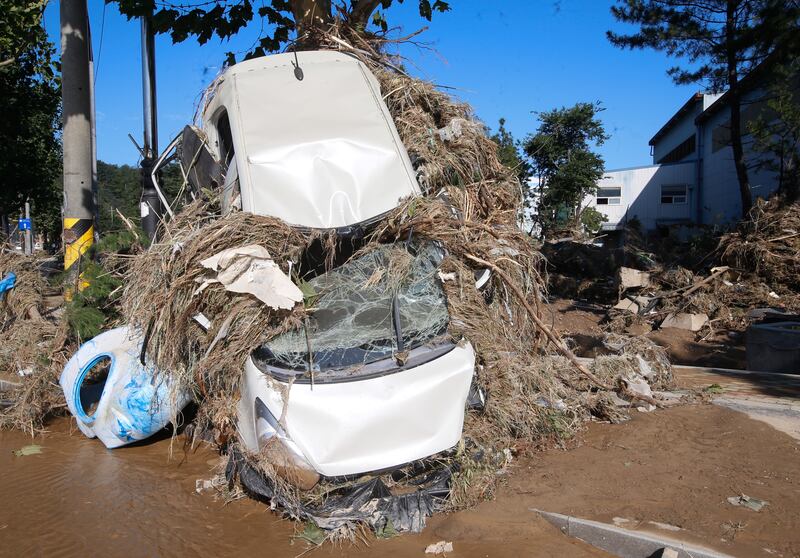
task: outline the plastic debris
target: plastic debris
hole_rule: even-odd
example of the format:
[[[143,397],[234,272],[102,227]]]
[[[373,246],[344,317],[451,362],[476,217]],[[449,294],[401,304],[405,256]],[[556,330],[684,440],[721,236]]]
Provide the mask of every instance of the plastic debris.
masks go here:
[[[453,543],[446,541],[441,541],[427,546],[424,553],[428,554],[432,554],[436,555],[450,553],[448,552],[453,552]]]
[[[742,493],[741,495],[728,497],[727,500],[731,505],[745,507],[753,511],[757,512],[768,505],[768,501],[750,497]]]
[[[18,450],[14,450],[14,454],[18,457],[40,454],[42,453],[42,446],[38,445],[28,445],[24,446]]]
[[[143,340],[139,332],[125,327],[119,327],[105,332],[86,342],[68,361],[60,377],[60,383],[70,412],[76,419],[78,427],[87,437],[100,439],[107,448],[115,448],[148,438],[172,422],[191,399],[190,394],[182,389],[171,392],[171,381],[168,376],[160,374],[152,364],[142,364],[142,350]],[[108,368],[104,378],[101,370],[104,366]]]
[[[0,281],[0,300],[3,300],[6,292],[14,288],[16,283],[16,274],[13,272],[9,272]]]
[[[198,292],[202,290],[210,284],[218,282],[224,285],[228,291],[251,294],[272,308],[281,309],[290,309],[303,300],[303,293],[280,268],[272,259],[268,251],[260,245],[249,245],[224,250],[202,261],[203,267],[217,272],[216,278],[204,278]]]
[[[340,491],[318,504],[300,504],[293,507],[294,514],[324,530],[332,530],[359,520],[367,524],[377,531],[384,531],[390,521],[395,532],[419,532],[424,528],[427,518],[437,511],[443,509],[450,490],[452,471],[449,467],[442,467],[434,460],[417,462],[404,470],[396,471],[393,475],[394,481],[404,480],[417,489],[413,492],[394,495],[379,477],[354,484]],[[225,475],[229,482],[238,478],[248,494],[270,500],[277,505],[286,506],[289,502],[284,491],[277,491],[274,480],[255,468],[236,450],[230,455]]]
[[[453,118],[446,126],[436,131],[442,141],[452,141],[460,137],[463,133],[463,128],[471,125],[470,122],[462,118]]]

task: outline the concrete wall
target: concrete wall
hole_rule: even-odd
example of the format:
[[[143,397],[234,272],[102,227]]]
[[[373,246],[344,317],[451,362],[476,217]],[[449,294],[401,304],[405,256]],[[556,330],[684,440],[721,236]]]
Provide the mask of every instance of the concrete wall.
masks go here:
[[[620,205],[597,205],[595,195],[587,198],[586,203],[606,215],[608,221],[603,228],[611,228],[624,225],[627,220],[638,218],[644,229],[652,230],[659,224],[691,220],[695,206],[694,194],[695,188],[696,165],[694,161],[651,166],[609,171],[599,183],[599,187],[620,187],[622,191]],[[661,187],[667,185],[687,184],[687,199],[685,204],[661,204]]]
[[[730,110],[726,108],[716,113],[700,127],[702,160],[702,182],[700,186],[701,220],[702,224],[723,224],[738,220],[741,216],[741,200],[738,181],[733,160],[733,151],[731,145],[713,151],[713,132],[720,127],[729,127]],[[778,178],[775,173],[755,168],[758,155],[753,151],[750,138],[746,136],[743,140],[746,162],[750,168],[748,172],[753,198],[761,197],[766,198],[778,188]],[[764,94],[760,90],[746,94],[744,101],[756,99]]]

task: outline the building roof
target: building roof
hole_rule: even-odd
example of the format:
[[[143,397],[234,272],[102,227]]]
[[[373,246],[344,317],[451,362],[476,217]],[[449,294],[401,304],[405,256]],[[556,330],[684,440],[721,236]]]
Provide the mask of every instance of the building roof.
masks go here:
[[[761,79],[767,71],[771,69],[774,62],[777,58],[776,56],[771,56],[754,68],[739,81],[740,95],[756,88],[761,83]],[[695,120],[695,124],[701,124],[705,122],[722,109],[727,106],[730,99],[730,90],[728,90],[721,96],[704,111],[697,116]]]
[[[653,146],[665,135],[688,113],[694,108],[698,102],[702,102],[704,94],[699,92],[692,95],[686,102],[662,127],[649,141],[649,145]]]

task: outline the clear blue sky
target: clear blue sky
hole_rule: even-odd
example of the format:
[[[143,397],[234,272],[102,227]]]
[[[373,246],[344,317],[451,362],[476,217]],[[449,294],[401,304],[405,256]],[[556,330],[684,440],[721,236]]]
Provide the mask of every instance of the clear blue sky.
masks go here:
[[[648,140],[695,90],[695,86],[675,86],[664,72],[673,63],[664,54],[650,51],[622,51],[611,46],[605,38],[606,29],[622,30],[609,13],[610,0],[451,0],[452,12],[436,15],[420,39],[431,46],[435,52],[405,46],[402,51],[415,75],[455,88],[456,95],[473,106],[478,117],[494,129],[502,116],[513,134],[520,139],[537,128],[535,112],[573,104],[580,101],[601,101],[606,109],[601,115],[611,139],[600,148],[609,169],[650,163]],[[139,142],[142,134],[141,75],[139,24],[120,15],[114,5],[104,6],[103,0],[88,0],[96,67],[96,93],[98,157],[106,162],[136,164],[138,155],[126,134],[130,132]],[[226,51],[246,51],[258,34],[258,25],[252,25],[229,43],[213,39],[202,47],[192,40],[173,46],[168,36],[158,36],[156,44],[160,148],[165,146],[192,118],[200,93],[218,72]],[[419,17],[413,0],[390,8],[387,15],[390,25],[401,26],[404,32],[416,31],[426,23]],[[58,45],[59,20],[58,1],[52,0],[45,11],[45,26]]]

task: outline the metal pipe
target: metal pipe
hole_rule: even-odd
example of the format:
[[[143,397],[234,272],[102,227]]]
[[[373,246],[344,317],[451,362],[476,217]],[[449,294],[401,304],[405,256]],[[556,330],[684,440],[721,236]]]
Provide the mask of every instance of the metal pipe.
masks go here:
[[[151,240],[155,238],[158,225],[162,218],[164,211],[161,198],[155,185],[153,179],[155,160],[158,154],[157,106],[156,93],[155,58],[154,36],[152,30],[150,16],[143,16],[141,21],[142,75],[143,99],[143,124],[144,132],[143,157],[141,164],[142,193],[140,205],[142,228]]]
[[[144,147],[146,157],[155,158],[158,152],[157,108],[156,95],[155,54],[154,39],[149,16],[141,17],[142,78],[143,98]]]

